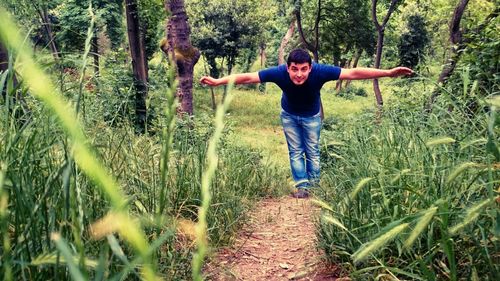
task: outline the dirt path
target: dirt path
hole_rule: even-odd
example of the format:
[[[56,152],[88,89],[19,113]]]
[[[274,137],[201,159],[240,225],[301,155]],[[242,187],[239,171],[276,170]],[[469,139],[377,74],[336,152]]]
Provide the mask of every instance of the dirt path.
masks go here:
[[[315,247],[315,229],[314,222],[317,209],[307,200],[284,197],[277,199],[268,199],[259,203],[250,217],[249,223],[242,230],[232,248],[220,250],[207,266],[206,274],[208,280],[336,280],[335,268],[328,267],[322,260],[322,255]]]

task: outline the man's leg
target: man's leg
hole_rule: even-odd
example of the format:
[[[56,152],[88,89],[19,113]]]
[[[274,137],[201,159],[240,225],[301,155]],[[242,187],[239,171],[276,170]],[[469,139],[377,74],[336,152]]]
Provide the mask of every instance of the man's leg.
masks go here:
[[[282,110],[281,116],[281,120],[288,147],[291,170],[293,179],[297,188],[307,188],[309,185],[308,177],[304,160],[304,155],[305,149],[303,141],[303,129],[300,124],[300,117],[290,114]]]
[[[321,119],[320,114],[315,115],[315,116],[303,119],[303,139],[305,148],[306,162],[306,172],[311,185],[316,185],[319,183],[320,173],[320,154],[319,145],[321,126]]]

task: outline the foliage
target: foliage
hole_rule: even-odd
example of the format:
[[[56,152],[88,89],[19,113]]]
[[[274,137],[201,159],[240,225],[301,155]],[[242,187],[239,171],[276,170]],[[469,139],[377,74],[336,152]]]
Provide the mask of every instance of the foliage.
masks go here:
[[[383,123],[375,126],[366,126],[374,117],[370,114],[359,116],[355,121],[343,122],[334,126],[335,133],[324,133],[328,138],[322,151],[323,173],[326,180],[318,194],[328,205],[318,226],[319,244],[331,261],[342,264],[352,278],[363,280],[369,280],[382,275],[415,280],[436,280],[481,277],[481,280],[497,280],[500,273],[495,253],[498,249],[498,212],[494,202],[499,174],[498,165],[498,136],[500,128],[495,107],[485,114],[467,118],[458,107],[451,113],[445,108],[425,121],[416,108],[396,105],[385,111]],[[466,91],[472,91],[469,84]]]
[[[109,37],[112,45],[102,44],[100,79],[82,72],[82,54],[89,24],[88,0],[26,1],[2,0],[1,5],[11,11],[25,29],[32,29],[23,48],[28,49],[30,39],[41,47],[48,43],[38,12],[45,8],[52,21],[57,42],[65,52],[60,64],[53,64],[51,57],[38,52],[34,63],[14,51],[16,72],[28,111],[15,101],[9,93],[0,102],[0,276],[7,280],[90,279],[100,280],[141,279],[147,269],[169,280],[190,279],[195,222],[199,221],[198,211],[208,193],[200,191],[207,164],[207,141],[215,132],[211,109],[202,103],[210,104],[208,89],[197,89],[199,110],[193,119],[170,121],[174,119],[171,94],[173,85],[166,63],[153,55],[163,31],[164,9],[160,0],[140,0],[149,57],[154,57],[150,72],[148,104],[148,134],[137,136],[133,130],[134,105],[130,103],[132,82],[129,53],[124,46],[123,1],[92,1],[99,38]],[[323,183],[317,194],[326,207],[317,228],[319,245],[331,260],[338,264],[355,280],[395,278],[417,280],[460,279],[495,280],[499,278],[498,255],[498,187],[500,152],[498,148],[499,122],[498,108],[500,45],[498,17],[481,30],[476,29],[495,7],[496,1],[479,0],[470,2],[463,24],[467,45],[432,114],[424,118],[419,111],[434,84],[448,47],[448,22],[456,1],[442,0],[406,1],[387,25],[383,66],[394,66],[398,60],[398,42],[402,33],[408,40],[423,33],[406,24],[411,15],[419,14],[429,31],[428,59],[419,65],[427,71],[414,78],[381,81],[391,94],[381,124],[370,125],[374,117],[364,88],[350,86],[335,97],[332,82],[323,89],[323,101],[327,113],[322,134]],[[279,128],[279,88],[269,85],[267,96],[240,88],[234,91],[237,97],[224,118],[228,124],[219,139],[217,166],[210,189],[211,203],[202,206],[206,211],[206,239],[214,247],[225,245],[245,220],[246,211],[261,197],[279,194],[286,179],[286,149]],[[257,50],[264,45],[268,53],[268,65],[275,65],[279,44],[288,27],[292,8],[299,1],[214,1],[186,0],[195,41],[205,54],[213,69],[219,71],[221,62],[239,70],[254,71]],[[361,63],[369,66],[375,35],[369,15],[369,1],[323,0],[320,27],[320,56],[324,61],[346,62],[356,50],[363,49],[367,54]],[[143,238],[141,247],[121,228],[95,235],[111,222],[125,222]],[[317,1],[303,1],[303,20],[307,37],[314,20]],[[8,74],[0,72],[0,89],[12,89]],[[280,155],[279,167],[268,165],[267,154]],[[111,189],[96,179],[99,172],[100,178],[117,180]],[[83,147],[92,153],[86,161],[76,158]],[[81,108],[77,122],[73,111],[80,96]],[[49,73],[50,77],[37,71],[27,76],[26,71],[34,68]],[[9,40],[18,34],[15,28],[9,28]],[[116,217],[108,211],[114,208],[121,210]],[[266,153],[248,148],[260,145]],[[124,209],[117,208],[121,200],[126,203]],[[102,178],[102,171],[109,171],[109,176]]]
[[[272,14],[272,9],[265,10],[266,5],[261,5],[261,2],[257,0],[246,1],[240,0],[234,1],[230,0],[218,1],[213,0],[209,1],[192,1],[187,6],[193,32],[193,45],[197,46],[206,58],[211,68],[212,75],[218,77],[219,71],[215,59],[222,58],[227,61],[228,73],[234,67],[236,60],[240,55],[243,50],[256,50],[261,37]]]
[[[123,5],[123,1],[119,0],[106,1],[98,0],[93,0],[92,3],[96,10],[97,23],[98,29],[104,29],[111,43],[111,47],[115,50],[122,45],[124,38],[124,28],[122,20],[123,11],[124,11]]]
[[[89,11],[88,10],[90,2],[86,0],[69,0],[63,2],[54,9],[54,13],[58,21],[59,27],[56,31],[57,42],[62,45],[62,52],[77,52],[83,50],[88,28],[90,21]],[[111,1],[91,0],[92,7],[97,18],[97,32],[105,30],[113,48],[115,49],[123,43],[124,35],[122,20],[122,16],[123,10],[122,1],[115,0]]]
[[[321,57],[329,58],[326,61],[332,61],[335,65],[344,64],[348,59],[348,55],[351,55],[357,51],[364,51],[369,56],[373,56],[376,43],[375,32],[370,16],[370,6],[368,1],[357,0],[355,1],[345,1],[332,0],[328,1],[323,1],[324,12],[322,14],[322,20],[320,24],[320,49]],[[304,5],[314,5],[314,0],[308,4],[304,3]],[[305,11],[313,11],[313,9],[305,7]],[[306,19],[309,18],[309,22],[313,21],[310,14]],[[305,24],[312,27],[311,23]]]
[[[457,63],[454,71],[448,79],[444,87],[437,88],[442,94],[438,102],[439,106],[444,106],[462,112],[466,117],[471,118],[488,110],[482,101],[485,97],[498,95],[500,92],[500,76],[498,75],[500,52],[500,45],[498,8],[497,8],[495,17],[486,22],[487,15],[482,20],[466,18],[466,24],[472,24],[471,21],[481,23],[477,26],[472,27],[463,34],[465,47]],[[493,8],[489,12],[494,16]]]
[[[407,23],[408,32],[401,35],[399,45],[398,45],[400,61],[399,65],[415,69],[417,65],[421,62],[424,57],[424,51],[429,42],[429,40],[423,16],[416,14],[409,17]]]
[[[469,42],[461,60],[459,67],[467,69],[473,83],[477,81],[477,86],[480,93],[489,93],[496,94],[500,93],[500,75],[498,75],[500,67],[500,18],[496,17],[480,34],[469,34]],[[456,88],[460,87],[460,75],[452,78]]]
[[[356,96],[367,97],[368,95],[365,89],[352,86],[350,86],[341,90],[338,94],[338,96],[348,99],[353,99],[355,95]]]
[[[90,2],[82,0],[69,0],[60,4],[55,10],[56,15],[61,28],[56,34],[57,40],[60,44],[63,52],[68,52],[83,51],[87,32],[90,21],[90,16],[87,10]]]
[[[268,23],[265,28],[263,28],[264,33],[261,39],[265,43],[266,59],[266,66],[269,67],[278,65],[278,53],[282,38],[283,38],[288,30],[290,23],[295,16],[293,13],[294,6],[293,1],[285,0],[275,0],[269,2],[270,7],[264,7],[265,11],[272,13],[272,16],[268,19]],[[288,55],[289,51],[297,46],[289,43],[284,53]]]
[[[51,79],[39,71],[25,48],[16,51],[23,60],[23,71],[19,73],[39,100],[28,98],[31,109],[29,121],[19,127],[13,116],[17,110],[10,110],[8,104],[1,103],[0,115],[3,120],[0,125],[0,227],[2,231],[1,271],[7,280],[24,275],[33,280],[62,279],[101,279],[151,278],[160,273],[167,279],[185,279],[190,274],[189,259],[193,250],[190,246],[193,233],[180,225],[192,225],[197,218],[194,214],[201,202],[200,179],[204,173],[206,150],[206,136],[213,132],[213,125],[205,117],[206,123],[180,123],[173,144],[173,153],[166,165],[160,167],[159,160],[164,152],[161,148],[166,139],[160,134],[136,136],[131,125],[113,129],[102,121],[100,106],[109,98],[104,95],[92,95],[82,87],[85,80],[79,82],[84,96],[80,118],[84,128],[79,126],[71,109],[77,97],[67,94],[72,103],[67,103],[52,85]],[[222,142],[218,171],[212,185],[213,200],[208,213],[208,239],[212,245],[224,244],[243,221],[244,213],[254,200],[277,189],[276,170],[261,162],[259,154],[244,148],[233,149]],[[161,114],[151,133],[163,129],[167,116]],[[19,36],[6,35],[5,26],[2,32],[2,40],[16,38],[16,44],[5,40],[12,46],[19,46]],[[160,101],[159,107],[172,100],[173,95],[165,95]],[[157,200],[165,189],[168,195],[166,201]],[[157,91],[174,93],[174,89],[163,87]],[[161,175],[167,175],[166,185],[160,184]],[[103,179],[102,174],[107,171],[112,175]],[[1,79],[1,89],[8,80]],[[85,149],[91,150],[93,154],[85,154]],[[115,179],[119,187],[112,185]],[[167,206],[162,213],[162,206]]]
[[[167,15],[166,14],[165,8],[163,5],[163,1],[159,0],[139,0],[138,3],[140,22],[141,26],[141,30],[143,33],[145,46],[146,58],[149,61],[153,56],[155,52],[159,50],[159,43],[161,38],[165,37],[165,28],[164,23]]]
[[[31,0],[33,1],[25,0],[1,0],[0,5],[10,11],[11,13],[20,24],[20,26],[26,29],[25,32],[29,32],[30,36],[35,46],[44,48],[48,46],[49,39],[46,32],[41,16],[41,12],[47,12],[47,15],[55,28],[57,25],[57,19],[54,14],[49,12],[61,3],[61,0]]]

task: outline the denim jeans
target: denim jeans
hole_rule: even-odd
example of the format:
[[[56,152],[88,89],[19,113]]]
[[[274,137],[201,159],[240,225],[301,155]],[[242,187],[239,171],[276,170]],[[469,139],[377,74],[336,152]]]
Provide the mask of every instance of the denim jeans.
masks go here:
[[[315,185],[319,182],[320,172],[320,160],[319,145],[320,133],[322,122],[319,113],[311,117],[303,117],[291,114],[283,110],[281,111],[281,120],[288,147],[292,176],[296,187],[301,188],[309,188]]]

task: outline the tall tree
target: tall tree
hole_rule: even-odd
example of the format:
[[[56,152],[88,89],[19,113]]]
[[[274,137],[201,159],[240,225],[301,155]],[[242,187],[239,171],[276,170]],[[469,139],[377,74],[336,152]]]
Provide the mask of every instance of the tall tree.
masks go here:
[[[331,60],[336,65],[343,67],[355,67],[362,53],[365,52],[369,56],[373,55],[375,47],[375,31],[370,14],[370,3],[364,0],[331,0],[329,1],[324,1],[323,11],[321,16],[323,20],[321,26],[320,32],[321,42],[321,57],[325,60]],[[337,89],[341,90],[342,80],[337,80]]]
[[[402,0],[391,0],[391,2],[387,12],[381,24],[377,16],[377,6],[378,0],[372,0],[372,19],[374,24],[377,31],[377,44],[375,61],[374,66],[376,68],[380,68],[381,61],[382,55],[382,51],[384,44],[384,35],[386,26],[389,19],[396,8],[396,5]],[[383,100],[379,86],[378,79],[374,79],[373,82],[374,91],[377,103],[378,108],[380,114],[383,104]]]
[[[55,16],[48,11],[60,4],[61,0],[3,0],[1,5],[11,11],[20,25],[33,28],[30,34],[32,38],[36,38],[36,43],[40,43],[49,48],[56,62],[60,56],[60,51],[57,46],[55,37],[55,33],[53,29]]]
[[[485,28],[499,16],[500,12],[500,7],[496,6],[494,10],[485,18],[483,22],[472,29],[468,31],[467,37],[460,25],[461,21],[469,0],[461,0],[455,8],[449,25],[450,31],[449,42],[450,44],[448,57],[439,76],[437,83],[441,86],[445,84],[452,74],[455,69],[460,57],[465,50],[468,44],[472,42],[472,38],[476,35],[480,34]],[[439,88],[436,88],[431,95],[425,106],[425,111],[430,112],[433,104],[441,92]]]
[[[128,38],[131,54],[135,91],[135,102],[136,124],[137,131],[141,133],[145,132],[147,117],[146,99],[147,95],[148,68],[146,58],[143,37],[140,28],[140,22],[137,3],[137,0],[125,0]]]
[[[237,61],[249,51],[255,52],[259,47],[266,35],[265,31],[270,29],[273,9],[263,9],[268,7],[270,3],[263,3],[259,0],[209,0],[207,1],[193,1],[189,7],[189,11],[190,15],[193,19],[193,42],[200,50],[207,59],[211,72],[211,76],[218,77],[219,72],[217,69],[216,59],[220,58],[227,63],[227,73],[231,72]]]
[[[177,69],[178,79],[177,97],[179,101],[178,113],[181,114],[186,113],[192,116],[193,112],[193,98],[192,91],[194,66],[197,62],[200,56],[200,51],[192,46],[190,36],[191,33],[186,12],[184,5],[184,0],[167,0],[165,3],[165,7],[170,16],[166,26],[167,48],[168,53],[174,61]]]
[[[302,17],[301,13],[302,7],[302,1],[298,0],[296,3],[296,8],[294,12],[296,17],[297,27],[301,40],[305,46],[309,51],[313,53],[313,58],[315,62],[319,62],[319,39],[320,41],[319,34],[319,25],[321,17],[321,10],[322,12],[321,4],[322,0],[318,0],[317,7],[315,13],[313,31],[314,36],[312,42],[308,41],[304,33],[302,23]]]
[[[450,24],[450,35],[449,39],[450,45],[450,55],[445,66],[439,76],[438,80],[438,84],[441,84],[447,80],[447,79],[453,71],[455,67],[462,50],[465,48],[465,44],[463,44],[463,33],[460,24],[462,17],[469,2],[469,0],[461,0],[457,5],[454,11]]]
[[[49,16],[48,11],[48,7],[46,3],[38,3],[34,2],[37,7],[37,11],[39,15],[45,30],[51,52],[53,56],[56,61],[59,60],[60,55],[56,43],[55,37],[52,28],[52,22]]]
[[[284,60],[285,54],[285,49],[289,42],[292,37],[295,30],[296,21],[296,17],[294,14],[294,17],[292,17],[291,21],[286,33],[282,39],[280,45],[278,52],[278,63],[281,64],[285,63],[285,58]]]
[[[94,60],[94,73],[97,78],[99,76],[100,68],[100,57],[102,52],[99,38],[104,35],[109,38],[112,48],[115,49],[123,43],[122,19],[123,9],[123,0],[91,0],[96,20],[94,26],[93,36],[91,42],[91,54]]]

